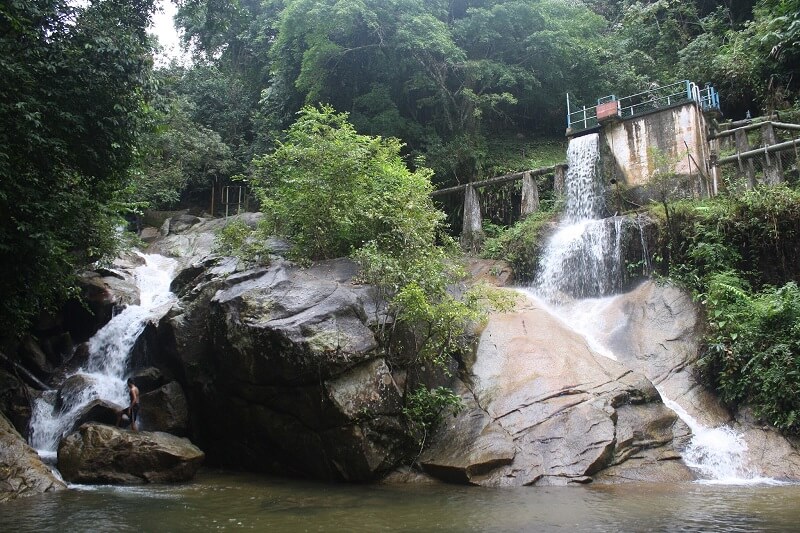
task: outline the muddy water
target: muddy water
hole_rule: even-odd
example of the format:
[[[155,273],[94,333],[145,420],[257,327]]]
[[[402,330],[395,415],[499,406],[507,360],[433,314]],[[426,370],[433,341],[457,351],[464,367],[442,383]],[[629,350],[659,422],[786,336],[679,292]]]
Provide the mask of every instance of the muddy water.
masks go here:
[[[0,505],[0,531],[182,531],[243,530],[276,532],[315,531],[375,532],[380,531],[434,531],[457,532],[482,531],[597,531],[795,531],[800,521],[800,486],[736,486],[689,484],[552,487],[530,487],[510,489],[492,489],[446,485],[420,486],[331,485],[219,472],[202,472],[194,482],[185,485],[126,488],[104,487],[86,488],[39,496]]]

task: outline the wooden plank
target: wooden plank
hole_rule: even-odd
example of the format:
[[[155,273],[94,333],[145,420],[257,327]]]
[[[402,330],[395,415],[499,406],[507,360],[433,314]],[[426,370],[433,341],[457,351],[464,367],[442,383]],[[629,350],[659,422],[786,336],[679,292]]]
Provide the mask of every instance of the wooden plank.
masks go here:
[[[767,147],[760,148],[721,158],[715,161],[713,165],[718,166],[738,161],[739,159],[744,160],[763,155],[766,153],[772,153],[777,152],[791,148],[800,146],[800,137],[793,140],[780,143]]]
[[[561,164],[532,170],[513,173],[500,176],[481,181],[464,184],[434,191],[430,196],[437,196],[457,192],[463,192],[468,185],[476,188],[481,188],[505,183],[522,179],[524,175],[528,174],[533,177],[534,176],[544,175],[555,172],[556,168],[567,165],[564,163]]]

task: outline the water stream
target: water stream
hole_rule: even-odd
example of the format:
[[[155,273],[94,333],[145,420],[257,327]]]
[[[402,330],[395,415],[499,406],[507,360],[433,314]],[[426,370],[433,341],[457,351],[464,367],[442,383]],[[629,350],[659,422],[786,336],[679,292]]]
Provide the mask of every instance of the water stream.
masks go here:
[[[146,262],[134,270],[134,278],[140,293],[140,304],[128,306],[113,318],[89,340],[89,355],[86,364],[66,379],[60,393],[51,391],[35,401],[30,425],[31,431],[31,445],[46,459],[53,459],[60,437],[70,429],[81,412],[94,400],[104,400],[123,406],[128,404],[127,388],[125,382],[131,350],[148,321],[160,319],[173,303],[174,296],[169,289],[177,261],[158,255],[139,254]]]
[[[530,295],[572,329],[583,336],[594,351],[613,360],[617,358],[604,342],[613,332],[613,325],[604,322],[605,309],[613,305],[614,294],[624,283],[624,259],[622,251],[623,229],[622,217],[602,218],[602,180],[598,178],[599,140],[597,133],[571,139],[567,154],[569,168],[565,183],[567,199],[562,225],[549,240],[542,255],[541,265]],[[684,452],[684,461],[706,482],[731,484],[778,483],[773,480],[761,477],[747,467],[747,447],[740,435],[728,426],[709,428],[699,423],[682,407],[659,390],[665,405],[676,413],[692,430],[692,440]]]

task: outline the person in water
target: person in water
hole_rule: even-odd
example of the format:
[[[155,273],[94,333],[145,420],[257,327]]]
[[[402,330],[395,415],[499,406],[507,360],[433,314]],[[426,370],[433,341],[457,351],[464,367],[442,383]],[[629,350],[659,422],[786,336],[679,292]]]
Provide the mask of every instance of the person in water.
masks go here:
[[[130,404],[128,408],[122,410],[118,413],[117,426],[119,426],[123,415],[127,414],[129,418],[132,431],[138,431],[136,422],[137,422],[140,405],[139,402],[139,391],[134,382],[133,378],[128,378],[127,385],[129,390]]]

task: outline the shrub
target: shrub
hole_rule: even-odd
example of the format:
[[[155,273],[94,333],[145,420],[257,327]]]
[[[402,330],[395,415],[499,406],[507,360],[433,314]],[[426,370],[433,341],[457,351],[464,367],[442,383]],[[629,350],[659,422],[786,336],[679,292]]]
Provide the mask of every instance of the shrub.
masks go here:
[[[706,350],[698,365],[704,377],[715,386],[724,401],[734,405],[750,403],[757,414],[778,428],[797,433],[800,428],[800,289],[794,281],[779,287],[768,287],[754,294],[750,291],[749,285],[735,273],[725,272],[711,276],[703,301],[709,316],[709,330]]]
[[[543,234],[549,229],[558,213],[558,207],[547,210],[542,210],[532,214],[512,226],[485,240],[481,254],[484,258],[504,260],[511,265],[517,278],[522,281],[531,281],[535,276],[540,253],[545,241]]]
[[[265,265],[269,264],[270,248],[265,244],[268,233],[262,223],[255,228],[248,226],[242,219],[234,218],[227,222],[225,226],[218,231],[215,251],[220,254],[235,257],[248,264]]]
[[[689,287],[704,307],[709,321],[704,350],[698,366],[702,379],[718,391],[722,400],[733,406],[749,404],[759,416],[780,429],[796,433],[800,430],[800,292],[795,281],[800,273],[798,269],[798,240],[800,236],[800,193],[784,185],[757,188],[736,197],[723,196],[701,202],[678,202],[673,205],[673,222],[678,231],[673,234],[669,270],[671,278]]]
[[[429,433],[433,429],[440,423],[445,412],[449,410],[454,414],[458,413],[463,407],[463,403],[460,397],[451,390],[445,387],[440,387],[429,389],[425,386],[421,386],[409,395],[403,412],[414,428],[421,432],[420,445],[424,445],[425,439]]]
[[[279,144],[275,152],[256,159],[252,185],[261,202],[269,228],[292,239],[295,256],[312,260],[345,256],[369,242],[376,242],[380,249],[398,254],[407,249],[432,245],[444,215],[433,207],[431,199],[431,170],[421,168],[413,172],[407,169],[400,155],[402,144],[396,139],[359,135],[347,121],[347,114],[337,113],[328,105],[318,108],[307,106],[299,114],[299,118],[287,131],[286,140]]]

